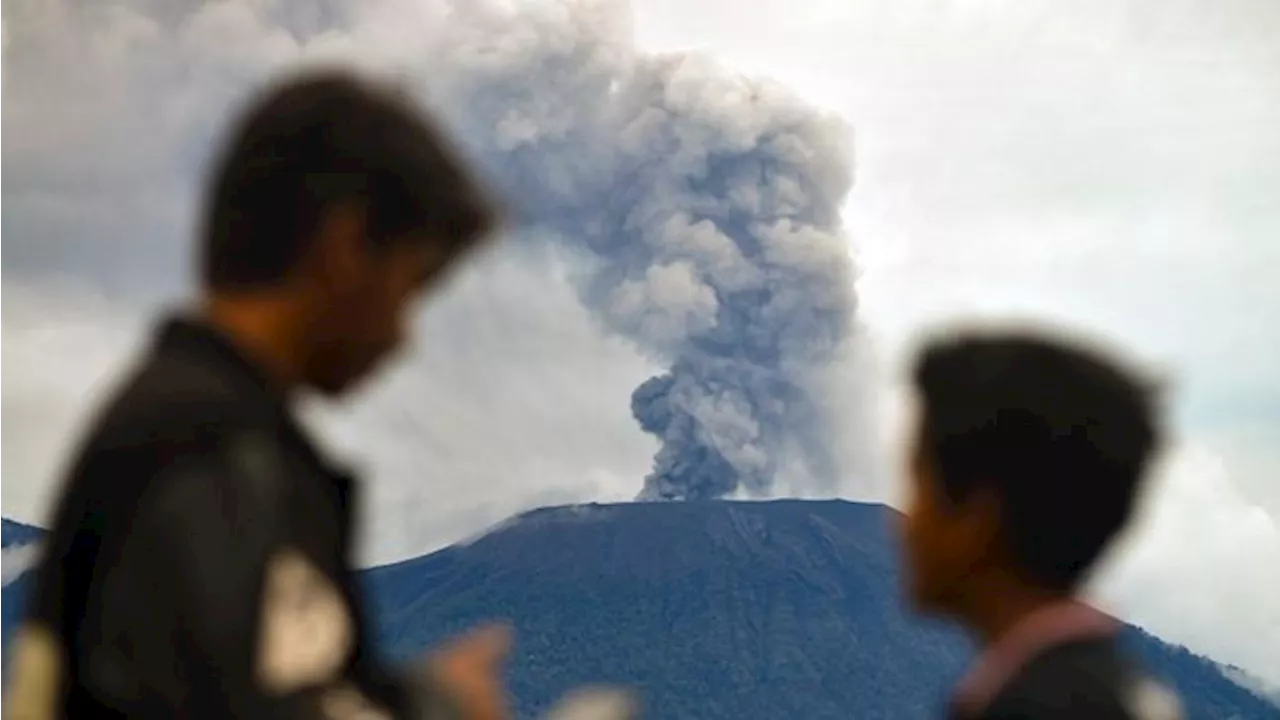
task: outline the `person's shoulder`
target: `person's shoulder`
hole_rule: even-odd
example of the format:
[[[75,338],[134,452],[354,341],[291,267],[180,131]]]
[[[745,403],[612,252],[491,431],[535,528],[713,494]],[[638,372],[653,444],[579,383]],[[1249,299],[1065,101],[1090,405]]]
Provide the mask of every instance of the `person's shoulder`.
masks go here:
[[[197,362],[185,362],[166,353],[152,350],[123,378],[101,406],[93,419],[84,449],[86,453],[119,452],[140,453],[185,450],[260,422],[257,406],[247,392],[213,365]]]
[[[244,393],[214,368],[178,360],[153,350],[140,358],[93,411],[69,462],[51,530],[79,533],[91,524],[95,534],[105,533],[111,517],[133,515],[133,508],[161,475],[170,472],[179,461],[188,467],[213,464],[227,451],[228,439],[261,432],[263,419],[260,409]]]
[[[993,702],[985,718],[1017,717],[1051,720],[1086,717],[1101,720],[1181,720],[1183,713],[1178,697],[1172,690],[1151,676],[1124,653],[1115,639],[1100,639],[1069,643],[1047,650],[1029,663],[1011,680]]]
[[[110,494],[117,495],[121,485],[148,473],[150,466],[161,467],[172,457],[189,451],[200,439],[216,436],[228,428],[243,425],[250,415],[243,400],[212,372],[196,364],[179,362],[153,344],[126,367],[87,410],[85,422],[70,453],[63,482],[63,504],[70,503],[105,480],[111,488]]]

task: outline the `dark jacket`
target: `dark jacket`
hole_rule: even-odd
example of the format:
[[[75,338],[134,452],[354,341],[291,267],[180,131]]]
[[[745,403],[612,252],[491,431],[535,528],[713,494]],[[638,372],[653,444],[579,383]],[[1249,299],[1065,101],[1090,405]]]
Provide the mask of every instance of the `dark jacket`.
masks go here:
[[[953,701],[950,717],[954,720],[1180,720],[1182,713],[1179,701],[1172,692],[1146,674],[1123,650],[1118,639],[1119,623],[1080,603],[1065,603],[1025,622],[983,655]]]
[[[162,327],[151,350],[98,416],[67,477],[38,574],[31,621],[52,630],[62,647],[64,713],[71,717],[291,718],[324,716],[322,707],[333,707],[338,690],[398,717],[450,717],[453,711],[422,677],[404,681],[378,662],[371,648],[349,555],[359,484],[325,460],[301,431],[284,400],[264,375],[213,330],[190,321],[171,320]]]

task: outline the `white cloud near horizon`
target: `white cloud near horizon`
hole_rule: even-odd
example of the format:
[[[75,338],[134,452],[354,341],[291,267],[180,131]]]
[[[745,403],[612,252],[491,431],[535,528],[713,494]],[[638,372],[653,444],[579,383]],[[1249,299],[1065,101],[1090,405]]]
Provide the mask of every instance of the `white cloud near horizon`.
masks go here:
[[[40,547],[38,543],[27,543],[23,544],[7,546],[0,550],[0,586],[6,586],[18,579],[35,565],[39,558]]]
[[[845,214],[858,249],[860,317],[885,368],[900,367],[920,326],[969,315],[1042,317],[1099,332],[1174,377],[1175,436],[1142,522],[1095,585],[1107,607],[1167,638],[1280,684],[1280,482],[1280,332],[1280,299],[1270,278],[1280,263],[1280,135],[1280,14],[1262,2],[1197,2],[961,3],[942,13],[916,2],[754,0],[749,14],[734,0],[637,0],[634,22],[642,48],[700,47],[733,66],[775,77],[853,122],[857,155],[855,188]],[[4,513],[29,522],[44,517],[59,459],[84,419],[86,404],[142,344],[151,310],[180,293],[200,160],[239,91],[300,57],[355,56],[374,66],[421,54],[456,21],[508,32],[526,12],[541,31],[605,23],[592,2],[541,2],[477,17],[450,17],[441,1],[369,0],[344,32],[306,33],[342,10],[339,2],[319,2],[310,16],[286,2],[220,1],[187,23],[160,2],[105,2],[91,12],[72,0],[12,0],[5,12],[5,206],[8,246],[3,287]],[[462,276],[422,318],[422,342],[350,407],[316,411],[320,430],[370,473],[364,558],[384,561],[436,548],[521,510],[542,504],[631,498],[650,467],[655,444],[630,417],[629,393],[656,368],[628,343],[603,334],[571,289],[564,260],[553,255],[494,253]],[[885,430],[892,429],[901,385],[893,371],[877,371]],[[885,486],[864,478],[842,490],[860,499],[886,497]],[[449,71],[419,57],[412,76]],[[842,421],[868,423],[854,408]]]

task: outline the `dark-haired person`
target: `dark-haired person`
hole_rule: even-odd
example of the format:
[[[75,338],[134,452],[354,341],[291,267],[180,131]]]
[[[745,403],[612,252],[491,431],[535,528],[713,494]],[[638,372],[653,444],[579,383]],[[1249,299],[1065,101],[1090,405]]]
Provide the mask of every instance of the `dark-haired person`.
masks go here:
[[[951,701],[950,716],[957,719],[1096,720],[1175,720],[1181,716],[1177,697],[1151,678],[1120,648],[1117,621],[1075,597],[1091,567],[1130,517],[1159,437],[1151,388],[1095,352],[1031,334],[974,334],[941,339],[923,349],[912,374],[920,413],[911,461],[911,496],[903,525],[909,596],[920,611],[956,619],[976,636],[982,653]]]
[[[342,72],[314,72],[294,77],[263,92],[234,129],[209,185],[199,262],[200,295],[194,307],[163,320],[149,349],[99,413],[70,468],[38,569],[30,617],[16,642],[4,711],[14,717],[244,718],[393,717],[497,719],[507,713],[498,671],[509,639],[501,627],[475,632],[411,671],[392,672],[373,656],[349,559],[360,485],[313,444],[295,420],[290,401],[302,390],[339,396],[365,378],[399,346],[416,304],[494,225],[496,212],[439,132],[396,92]]]

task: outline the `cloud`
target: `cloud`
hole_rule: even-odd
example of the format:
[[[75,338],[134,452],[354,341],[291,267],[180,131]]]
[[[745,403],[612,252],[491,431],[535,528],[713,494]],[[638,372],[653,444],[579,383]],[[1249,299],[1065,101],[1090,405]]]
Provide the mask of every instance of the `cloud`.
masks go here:
[[[34,542],[25,544],[5,546],[0,552],[2,556],[0,563],[1,572],[0,585],[7,586],[35,566],[39,558],[40,546]]]
[[[1194,441],[1177,444],[1164,458],[1164,465],[1155,476],[1143,515],[1138,518],[1128,537],[1116,548],[1094,584],[1094,593],[1106,606],[1119,610],[1147,628],[1161,629],[1164,636],[1217,659],[1254,671],[1273,683],[1280,679],[1274,670],[1280,639],[1280,582],[1269,569],[1280,566],[1280,523],[1263,507],[1243,495],[1213,447]],[[1247,629],[1248,642],[1231,629]]]
[[[145,322],[135,310],[113,301],[78,280],[47,280],[39,285],[8,277],[0,290],[3,294],[0,349],[4,370],[3,415],[7,420],[2,438],[2,468],[5,514],[25,520],[42,520],[54,489],[53,478],[64,470],[63,461],[86,420],[86,408],[105,394],[108,383],[124,370],[131,354],[140,347]]]
[[[637,430],[626,400],[635,384],[654,371],[653,365],[625,342],[604,334],[582,306],[566,277],[571,268],[551,257],[538,262],[496,251],[456,279],[452,288],[424,314],[415,345],[397,367],[347,406],[312,406],[315,428],[367,472],[373,501],[366,514],[366,558],[389,560],[440,547],[516,513],[543,505],[631,499],[651,461],[655,444]]]

